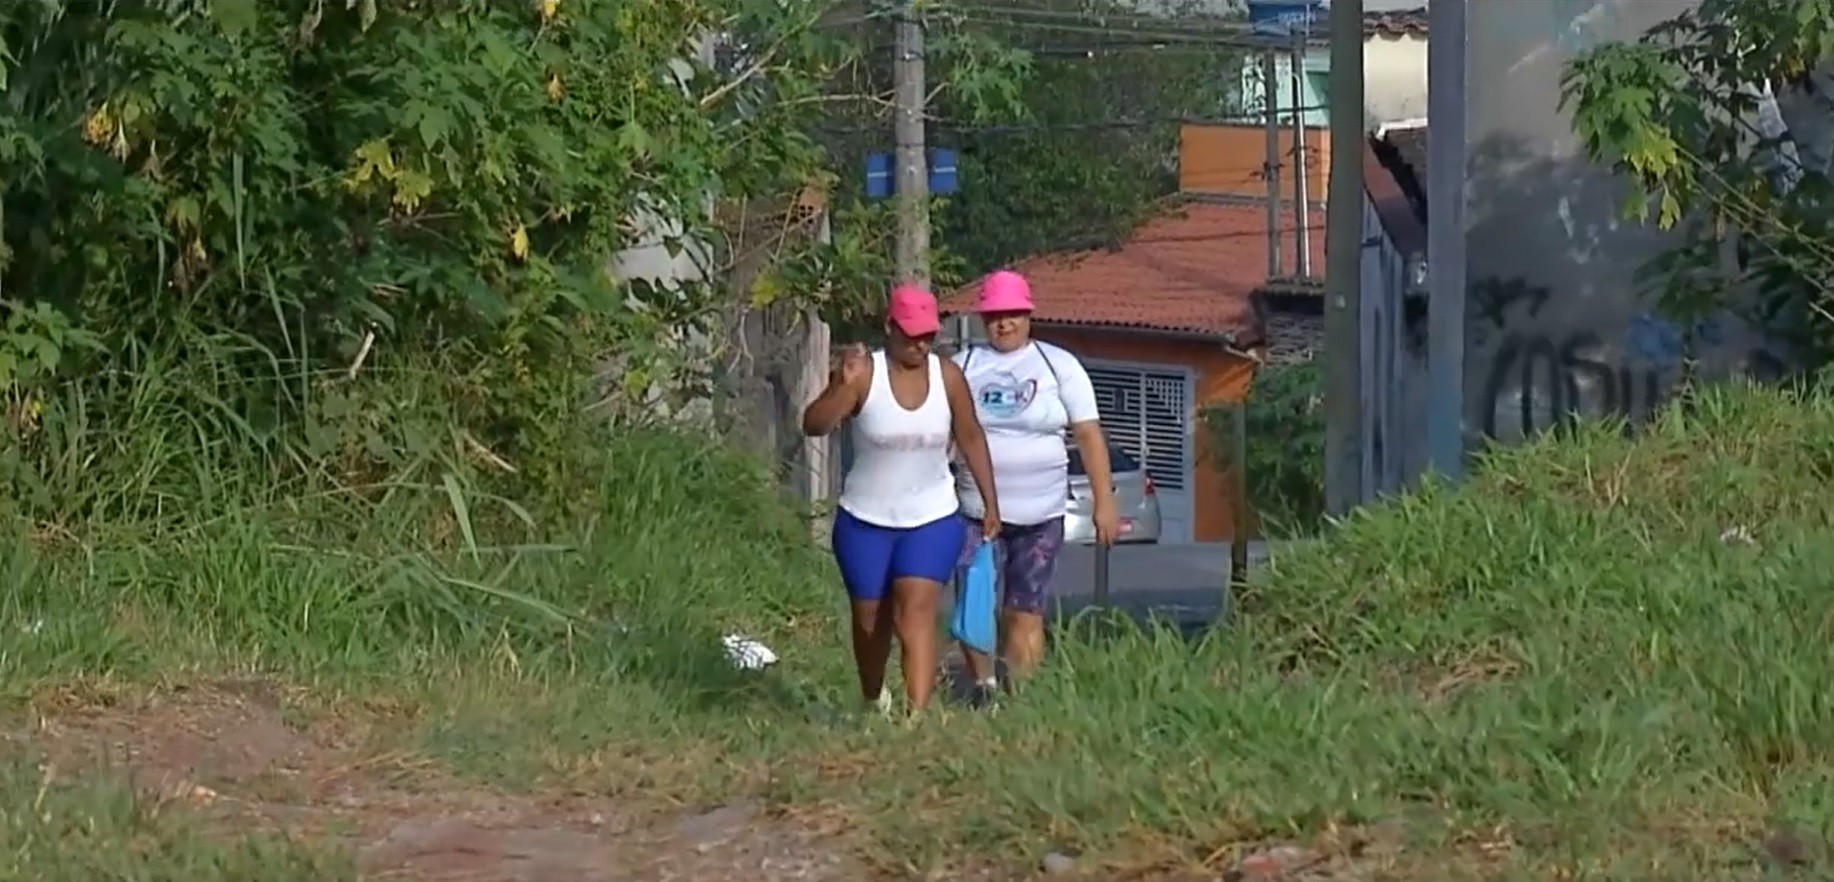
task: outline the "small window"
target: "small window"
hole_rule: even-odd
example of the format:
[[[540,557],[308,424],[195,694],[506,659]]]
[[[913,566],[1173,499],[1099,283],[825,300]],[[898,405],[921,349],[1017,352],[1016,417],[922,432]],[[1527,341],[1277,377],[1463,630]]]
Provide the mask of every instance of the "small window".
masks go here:
[[[1108,448],[1111,472],[1117,474],[1137,471],[1141,469],[1139,462],[1122,449],[1111,444]],[[1084,477],[1086,473],[1079,450],[1073,447],[1069,451],[1069,474],[1074,477]]]

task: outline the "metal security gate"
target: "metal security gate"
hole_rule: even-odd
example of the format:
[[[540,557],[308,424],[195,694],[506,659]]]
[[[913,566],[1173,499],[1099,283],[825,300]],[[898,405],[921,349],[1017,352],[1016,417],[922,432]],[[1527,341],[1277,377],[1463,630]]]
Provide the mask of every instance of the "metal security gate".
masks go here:
[[[1192,448],[1189,429],[1192,385],[1189,372],[1181,369],[1158,369],[1090,360],[1085,364],[1095,392],[1103,427],[1113,443],[1143,463],[1157,489],[1162,521],[1161,541],[1168,543],[1193,541]]]

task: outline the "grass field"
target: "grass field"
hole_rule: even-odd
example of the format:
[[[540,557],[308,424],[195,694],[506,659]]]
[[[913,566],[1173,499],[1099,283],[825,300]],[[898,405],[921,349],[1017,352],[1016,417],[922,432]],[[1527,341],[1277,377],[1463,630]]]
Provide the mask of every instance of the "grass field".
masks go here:
[[[1634,438],[1603,426],[1492,455],[1463,487],[1435,487],[1360,514],[1260,574],[1233,627],[1194,644],[1170,630],[1078,627],[1060,636],[1050,668],[999,716],[941,713],[907,726],[859,720],[843,653],[837,589],[805,529],[775,506],[756,467],[702,443],[651,434],[618,441],[599,486],[580,488],[597,518],[529,528],[498,503],[431,479],[382,493],[286,498],[240,486],[223,474],[167,475],[159,486],[200,488],[165,520],[21,526],[0,541],[0,673],[20,761],[0,771],[0,854],[15,878],[87,879],[134,859],[173,879],[339,878],[356,872],[339,849],[362,829],[287,842],[278,823],[245,827],[256,839],[236,847],[208,822],[226,803],[311,806],[331,798],[269,772],[210,784],[219,801],[133,796],[120,768],[77,759],[65,734],[152,731],[136,714],[167,709],[181,732],[204,685],[261,680],[290,732],[312,732],[346,771],[378,756],[434,803],[442,790],[689,807],[759,799],[777,822],[820,832],[893,874],[975,864],[1026,869],[1048,850],[1081,855],[1081,868],[1214,869],[1273,841],[1303,845],[1320,878],[1729,878],[1821,860],[1814,832],[1834,828],[1834,524],[1834,402],[1773,391],[1711,392]],[[733,671],[717,643],[728,629],[762,637],[783,659],[764,676]]]

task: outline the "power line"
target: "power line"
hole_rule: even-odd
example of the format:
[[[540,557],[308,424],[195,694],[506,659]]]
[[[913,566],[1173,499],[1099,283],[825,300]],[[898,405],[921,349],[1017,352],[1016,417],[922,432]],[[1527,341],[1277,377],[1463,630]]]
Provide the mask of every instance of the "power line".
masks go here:
[[[1152,29],[1171,27],[1182,33],[1203,33],[1236,35],[1258,33],[1251,23],[1238,19],[1209,16],[1182,16],[1173,18],[1146,13],[1117,10],[1105,12],[1087,12],[1030,8],[1017,6],[976,3],[951,3],[939,7],[945,12],[957,11],[964,16],[981,16],[996,15],[1016,19],[1058,23],[1089,24],[1107,27],[1112,23],[1136,28],[1143,25]]]
[[[1222,51],[1239,47],[1191,42],[1168,42],[1160,40],[1107,40],[1098,42],[1039,45],[1018,45],[1011,48],[1036,56],[1053,57],[1094,57],[1127,52],[1220,54]],[[888,40],[874,40],[867,44],[869,52],[886,50],[892,43]],[[1291,47],[1274,47],[1285,49]]]
[[[1012,9],[978,5],[953,7],[962,10],[956,17],[967,22],[1041,31],[1088,34],[1112,37],[1118,34],[1127,34],[1160,42],[1220,46],[1261,50],[1287,48],[1303,35],[1267,34],[1246,23],[1224,23],[1224,27],[1178,29],[1182,23],[1140,14],[1114,15],[1091,15],[1043,10]]]
[[[1007,19],[976,15],[963,16],[963,20],[970,23],[1023,30],[1095,35],[1112,39],[1121,36],[1132,36],[1155,42],[1174,44],[1227,46],[1240,44],[1241,38],[1233,35],[1146,29],[1135,27],[1106,26],[1100,23],[1064,23]]]
[[[1147,119],[1124,119],[1077,123],[1027,123],[1000,125],[955,125],[946,120],[931,119],[933,132],[948,134],[1022,134],[1067,131],[1125,130],[1179,124],[1209,125],[1259,124],[1265,121],[1266,111],[1253,111],[1240,114],[1212,117],[1171,116]],[[827,127],[822,131],[833,134],[880,133],[881,127],[853,127]],[[1297,108],[1278,108],[1274,112],[1277,116],[1328,110],[1325,105],[1310,105]]]
[[[1090,58],[1127,53],[1197,53],[1214,54],[1234,47],[1203,44],[1176,44],[1159,41],[1142,41],[1138,42],[1107,42],[1076,46],[1020,46],[1016,48],[1035,57],[1056,58]]]

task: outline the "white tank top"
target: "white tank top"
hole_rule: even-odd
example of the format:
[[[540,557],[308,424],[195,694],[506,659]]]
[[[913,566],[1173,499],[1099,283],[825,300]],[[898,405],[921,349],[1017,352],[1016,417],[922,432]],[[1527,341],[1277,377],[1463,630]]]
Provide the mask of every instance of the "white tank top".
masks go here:
[[[906,410],[896,399],[891,388],[887,360],[882,350],[872,353],[872,378],[859,412],[852,420],[853,461],[847,473],[838,506],[863,522],[883,527],[904,528],[919,526],[954,514],[959,509],[948,455],[952,434],[952,414],[945,390],[940,358],[933,354],[928,357],[928,395],[915,410]]]

